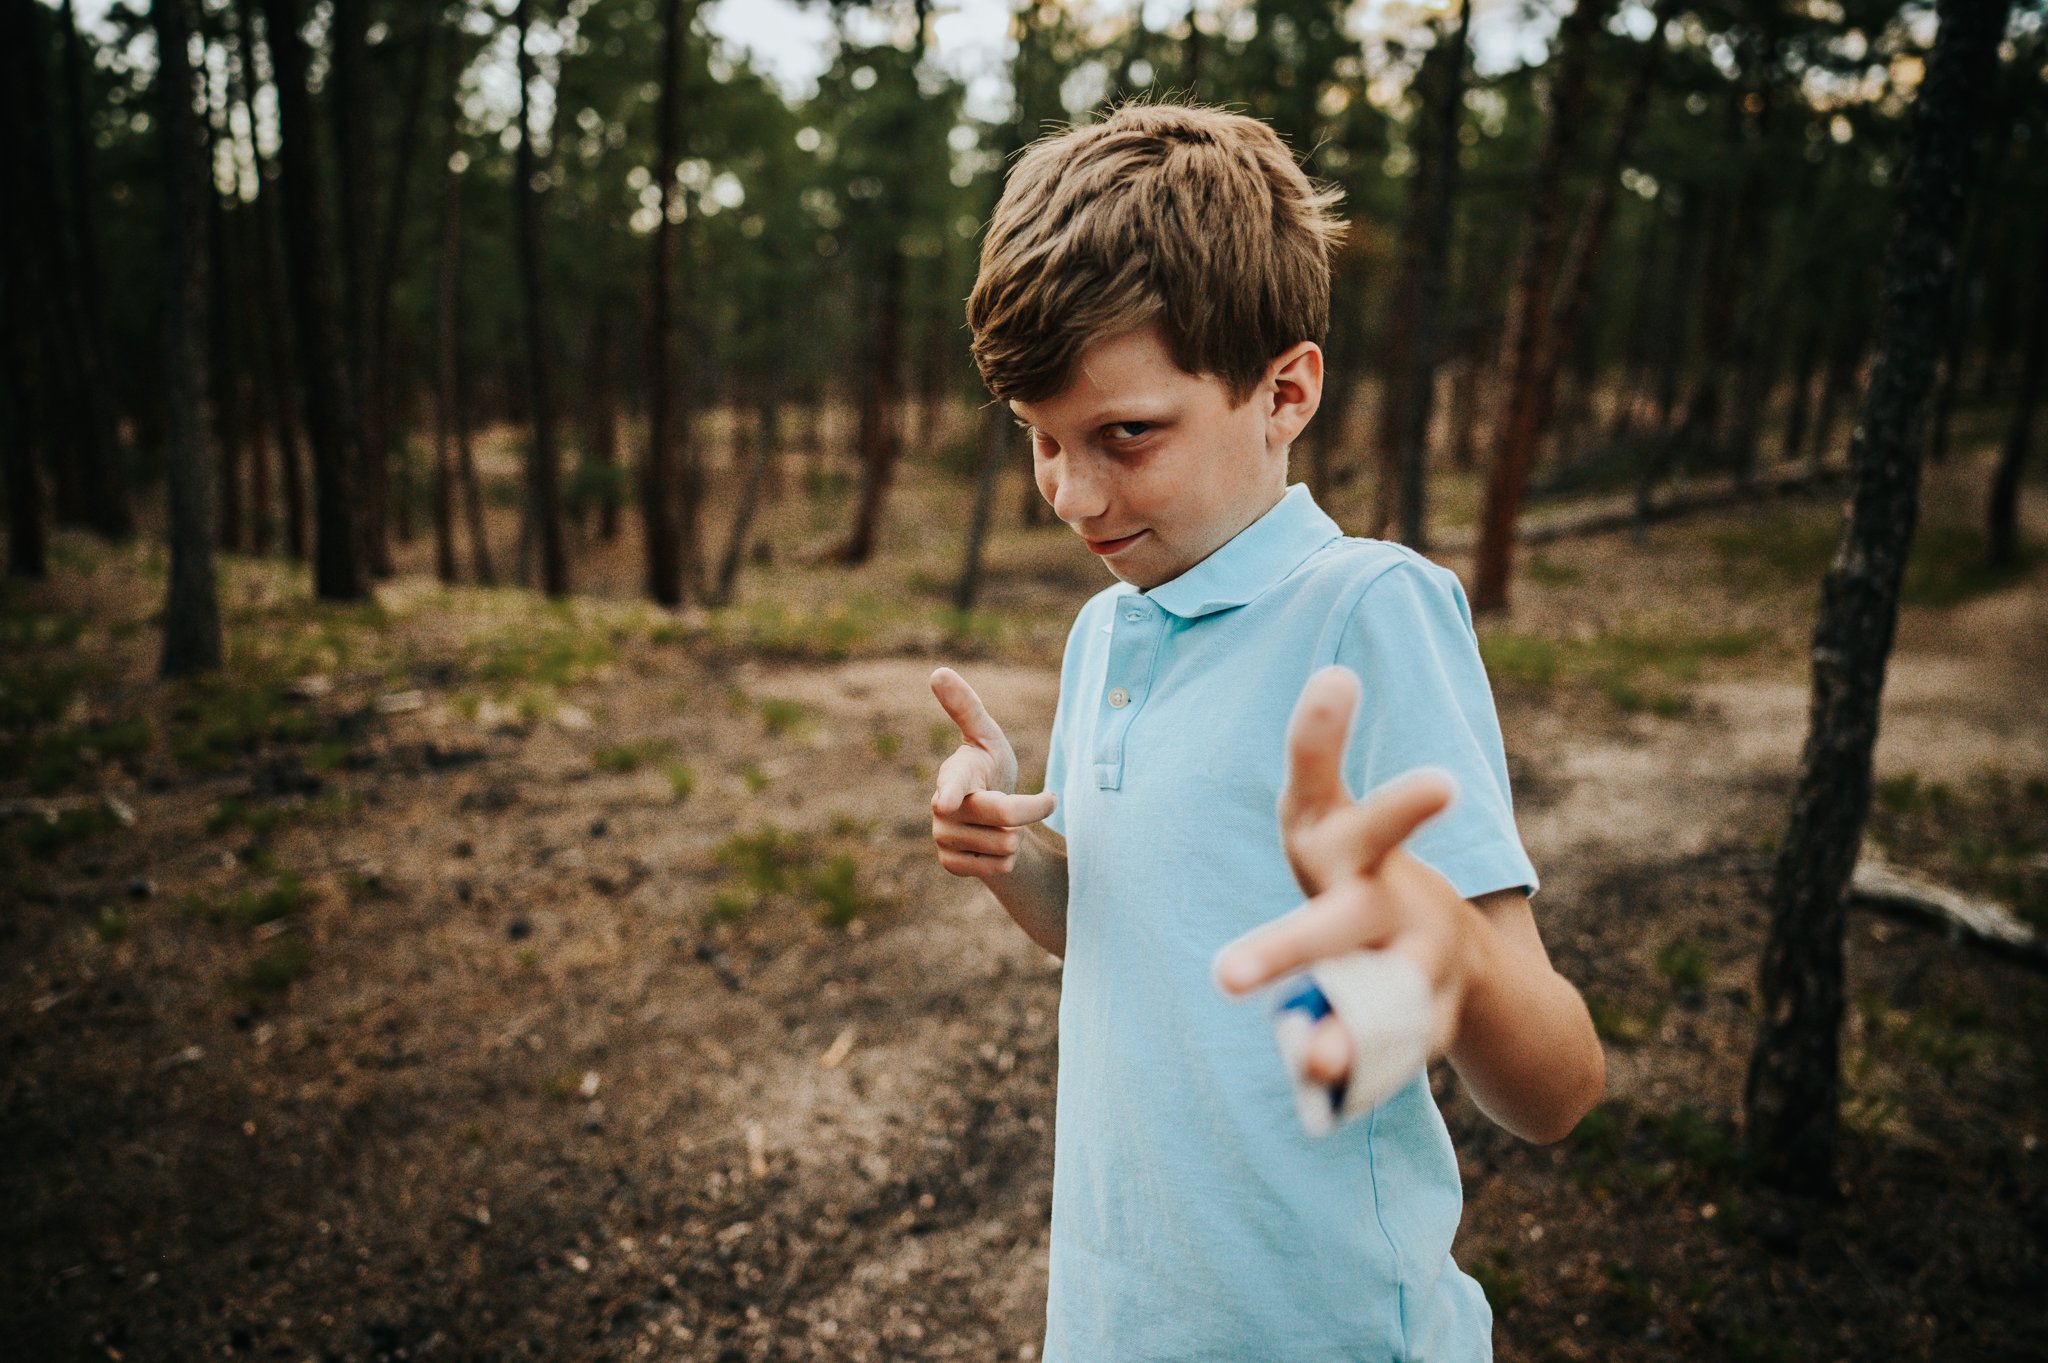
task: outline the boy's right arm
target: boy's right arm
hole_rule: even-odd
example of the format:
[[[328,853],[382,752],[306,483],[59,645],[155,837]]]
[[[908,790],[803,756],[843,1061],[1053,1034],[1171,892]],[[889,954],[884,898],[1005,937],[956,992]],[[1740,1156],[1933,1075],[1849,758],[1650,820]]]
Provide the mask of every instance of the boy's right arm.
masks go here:
[[[1068,881],[1064,838],[1041,824],[1058,803],[1054,793],[1014,794],[1018,768],[1012,747],[973,689],[953,670],[941,667],[932,675],[932,690],[961,733],[962,745],[940,767],[932,800],[933,834],[942,867],[953,874],[981,879],[1026,934],[1049,953],[1064,957]]]

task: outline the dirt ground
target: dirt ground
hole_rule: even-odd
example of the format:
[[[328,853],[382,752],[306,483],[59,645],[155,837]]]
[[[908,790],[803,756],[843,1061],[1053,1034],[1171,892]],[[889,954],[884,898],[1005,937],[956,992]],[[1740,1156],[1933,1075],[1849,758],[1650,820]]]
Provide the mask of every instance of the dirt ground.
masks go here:
[[[1100,573],[1059,529],[1006,529],[993,544],[988,612],[962,623],[942,608],[962,489],[904,490],[883,561],[852,576],[802,561],[829,540],[841,502],[791,487],[763,532],[780,551],[730,610],[665,614],[630,602],[631,547],[585,546],[582,571],[615,594],[552,607],[516,590],[439,589],[415,544],[376,611],[314,608],[300,579],[267,563],[226,565],[232,667],[203,692],[151,681],[161,558],[64,541],[53,581],[5,595],[0,943],[0,1354],[20,1359],[1033,1359],[1044,1307],[1059,970],[976,888],[936,869],[924,801],[949,735],[924,681],[936,661],[960,667],[1040,769],[1066,621]],[[1512,619],[1485,627],[1526,840],[1545,880],[1538,915],[1558,966],[1588,994],[1609,1050],[1609,1096],[1569,1141],[1537,1149],[1490,1126],[1443,1071],[1435,1076],[1466,1175],[1467,1210],[1456,1252],[1494,1300],[1501,1359],[2014,1359],[2039,1357],[2048,1287],[2047,987],[2027,969],[1860,911],[1850,916],[1840,1184],[1793,1198],[1745,1181],[1736,1140],[1770,860],[1806,723],[1805,638],[1837,508],[1808,501],[1548,546],[1529,563]],[[1931,476],[1922,559],[1889,680],[1872,836],[1901,861],[2030,907],[2048,882],[2048,568],[1985,579],[1960,547],[1983,469],[1961,458]],[[2031,488],[2030,536],[2048,538],[2040,487]]]

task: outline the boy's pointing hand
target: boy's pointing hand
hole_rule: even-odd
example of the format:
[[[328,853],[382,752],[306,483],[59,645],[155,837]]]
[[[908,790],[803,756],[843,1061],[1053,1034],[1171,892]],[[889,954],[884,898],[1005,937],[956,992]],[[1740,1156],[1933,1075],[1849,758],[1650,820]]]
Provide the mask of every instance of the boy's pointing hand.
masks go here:
[[[1356,801],[1344,783],[1342,763],[1360,684],[1347,669],[1331,666],[1309,678],[1292,718],[1287,736],[1288,774],[1278,810],[1286,856],[1309,902],[1223,947],[1214,961],[1215,979],[1226,992],[1239,995],[1327,957],[1363,950],[1398,951],[1419,967],[1430,986],[1435,1008],[1432,1051],[1449,1045],[1470,969],[1470,918],[1478,912],[1441,875],[1402,846],[1415,830],[1449,804],[1455,792],[1447,774],[1429,769],[1413,770]],[[1351,1071],[1351,1039],[1335,1018],[1325,1018],[1318,1026],[1305,1059],[1308,1076],[1328,1084],[1342,1079]]]
[[[952,874],[985,879],[1010,874],[1015,868],[1021,829],[1044,820],[1056,806],[1056,796],[1049,792],[1032,795],[1014,794],[1018,771],[1014,750],[970,684],[949,668],[939,668],[931,675],[932,690],[961,734],[962,744],[940,767],[932,800],[933,834],[941,866]]]

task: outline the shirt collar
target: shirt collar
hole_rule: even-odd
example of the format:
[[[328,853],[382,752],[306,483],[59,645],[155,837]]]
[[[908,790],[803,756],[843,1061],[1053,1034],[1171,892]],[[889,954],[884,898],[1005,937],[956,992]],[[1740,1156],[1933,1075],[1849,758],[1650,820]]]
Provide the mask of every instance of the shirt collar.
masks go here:
[[[1295,484],[1263,516],[1181,575],[1145,594],[1174,616],[1191,619],[1247,604],[1281,581],[1317,550],[1343,534],[1341,528],[1315,502],[1306,484]]]

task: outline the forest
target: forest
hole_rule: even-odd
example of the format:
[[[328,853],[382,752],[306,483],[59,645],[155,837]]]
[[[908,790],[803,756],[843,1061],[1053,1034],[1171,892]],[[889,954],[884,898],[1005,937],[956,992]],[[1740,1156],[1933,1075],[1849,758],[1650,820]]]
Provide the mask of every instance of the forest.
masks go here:
[[[1034,141],[1131,101],[1216,103],[1264,119],[1342,200],[1323,401],[1291,465],[1348,534],[1398,540],[1457,572],[1471,598],[1552,959],[1584,996],[1607,1055],[1607,1096],[1564,1142],[1529,1146],[1492,1124],[1446,1066],[1431,1070],[1465,1183],[1456,1261],[1485,1288],[1501,1359],[2031,1359],[2048,1275],[2048,476],[2037,448],[2048,323],[2048,3],[1999,0],[0,0],[0,345],[0,1056],[0,1351],[19,1359],[1035,1359],[1044,1330],[1060,965],[932,856],[933,773],[960,741],[926,679],[955,666],[1005,720],[1035,790],[1073,612],[1109,581],[1037,492],[1026,438],[976,374],[963,309],[1005,170]]]

